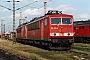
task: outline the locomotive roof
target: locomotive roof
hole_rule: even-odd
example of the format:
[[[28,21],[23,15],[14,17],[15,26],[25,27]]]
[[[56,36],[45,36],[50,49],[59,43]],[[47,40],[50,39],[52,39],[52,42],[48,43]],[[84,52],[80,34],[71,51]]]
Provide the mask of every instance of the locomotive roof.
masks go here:
[[[20,27],[24,25],[37,20],[46,16],[49,15],[62,14],[62,11],[53,10],[49,10],[44,16],[36,17],[31,20],[30,21],[30,22],[27,22],[20,25],[17,27]],[[63,14],[66,15],[68,14]],[[71,16],[71,15],[70,14],[70,16]]]
[[[44,16],[36,17],[29,21],[31,22],[35,20],[39,19],[46,16],[47,15],[59,14],[62,14],[62,11],[53,10],[49,10]]]
[[[17,27],[19,27],[28,23],[30,22],[24,22],[26,23],[22,23],[22,24]]]
[[[90,26],[90,20],[86,20],[84,21],[74,21],[74,26]]]
[[[48,14],[43,15],[45,16],[36,17],[29,21],[31,22],[37,20],[46,16],[49,15],[61,14],[62,14],[62,11],[52,10],[50,10],[46,13]],[[66,15],[68,14],[63,14]],[[70,16],[71,16],[71,15],[70,14]]]

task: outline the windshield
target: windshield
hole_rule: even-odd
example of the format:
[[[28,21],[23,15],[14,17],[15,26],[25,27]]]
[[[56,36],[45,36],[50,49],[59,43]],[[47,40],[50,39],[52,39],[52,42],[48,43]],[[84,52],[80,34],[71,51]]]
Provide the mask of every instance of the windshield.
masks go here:
[[[62,18],[62,24],[71,24],[72,23],[72,19],[70,18]]]
[[[72,23],[72,19],[70,18],[51,18],[51,24],[71,24]]]
[[[51,18],[51,24],[61,24],[61,18]]]

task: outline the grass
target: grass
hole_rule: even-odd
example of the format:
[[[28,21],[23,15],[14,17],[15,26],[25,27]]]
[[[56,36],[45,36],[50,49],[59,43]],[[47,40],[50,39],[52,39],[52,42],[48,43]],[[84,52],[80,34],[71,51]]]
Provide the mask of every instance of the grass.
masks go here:
[[[80,56],[80,53],[86,54],[90,54],[90,44],[89,44],[75,43],[72,47],[70,51],[59,51],[55,52],[57,51],[52,51],[46,50],[39,48],[28,45],[21,44],[19,43],[13,44],[13,42],[8,40],[9,41],[5,40],[1,40],[0,38],[0,48],[2,48],[14,54],[16,54],[27,58],[31,60],[75,60],[75,58],[73,58],[75,55],[76,52],[78,56],[79,54]],[[76,60],[78,60],[77,58]]]
[[[5,50],[8,50],[10,52],[14,54],[18,54],[27,58],[29,58],[29,59],[46,60],[46,58],[41,57],[41,56],[32,52],[32,53],[28,53],[28,52],[23,51],[24,49],[28,50],[28,49],[36,49],[37,50],[37,48],[31,46],[20,44],[19,43],[13,44],[13,42],[10,41],[6,41],[6,40],[0,40],[0,48],[6,49]],[[21,47],[19,48],[19,47]],[[18,47],[18,48],[17,48]],[[18,48],[19,48],[19,49]],[[21,48],[21,49],[20,49]]]
[[[2,48],[9,51],[10,52],[14,54],[20,54],[18,55],[23,56],[30,59],[31,60],[73,60],[69,55],[65,55],[68,54],[66,52],[64,53],[65,52],[61,53],[54,51],[50,51],[39,48],[28,45],[24,45],[19,43],[13,44],[13,42],[12,41],[0,40],[0,48]]]
[[[77,43],[75,43],[71,50],[71,51],[80,53],[89,54],[90,54],[90,44]]]
[[[79,50],[75,49],[70,50],[77,53],[88,54],[90,54],[90,52]]]
[[[75,43],[74,46],[75,48],[75,46],[78,47],[90,47],[90,44],[79,43]]]

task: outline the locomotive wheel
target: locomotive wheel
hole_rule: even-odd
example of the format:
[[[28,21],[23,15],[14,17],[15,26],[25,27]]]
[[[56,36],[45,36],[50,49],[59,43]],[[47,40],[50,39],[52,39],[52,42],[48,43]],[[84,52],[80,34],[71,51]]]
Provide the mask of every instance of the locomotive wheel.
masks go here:
[[[39,45],[42,46],[42,41],[39,41]]]
[[[26,45],[28,41],[26,39],[25,43]]]
[[[48,43],[47,49],[48,47],[49,49],[52,48],[52,43]]]

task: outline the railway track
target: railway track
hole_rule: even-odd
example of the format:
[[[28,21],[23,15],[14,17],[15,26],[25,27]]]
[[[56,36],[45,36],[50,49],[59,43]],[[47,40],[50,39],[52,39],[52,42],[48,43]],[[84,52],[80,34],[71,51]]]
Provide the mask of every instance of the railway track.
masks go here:
[[[71,52],[74,52],[75,56],[73,57],[79,58],[83,60],[90,60],[90,44],[77,43],[72,47]]]
[[[79,60],[90,60],[90,44],[86,44],[80,43],[81,44],[75,43],[74,46],[72,46],[71,50],[65,51],[56,51],[57,53],[67,55],[65,56],[69,56],[74,59]]]
[[[8,51],[1,48],[0,49],[0,60],[30,60],[28,59],[27,59],[19,55],[16,55],[12,53],[8,52]]]
[[[72,50],[68,51],[56,51],[56,53],[61,54],[65,54],[63,55],[68,56],[73,59],[78,60],[90,60],[90,55],[89,54],[85,54],[80,52],[70,51]]]

